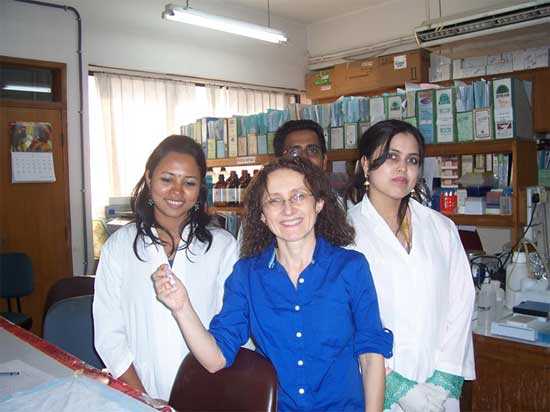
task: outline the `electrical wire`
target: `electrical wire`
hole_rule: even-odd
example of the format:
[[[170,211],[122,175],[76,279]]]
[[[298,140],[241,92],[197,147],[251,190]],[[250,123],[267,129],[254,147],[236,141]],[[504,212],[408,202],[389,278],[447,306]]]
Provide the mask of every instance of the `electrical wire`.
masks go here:
[[[529,222],[518,241],[512,247],[508,253],[506,258],[499,269],[500,270],[505,268],[508,261],[513,254],[514,251],[524,238],[527,232],[532,226],[533,221],[539,202],[535,203],[534,202],[534,206],[532,214]]]

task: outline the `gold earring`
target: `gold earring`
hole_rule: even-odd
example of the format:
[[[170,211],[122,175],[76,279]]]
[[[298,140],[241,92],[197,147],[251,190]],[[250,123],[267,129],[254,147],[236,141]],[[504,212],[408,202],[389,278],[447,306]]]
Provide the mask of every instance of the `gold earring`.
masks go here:
[[[367,189],[369,187],[370,183],[368,178],[368,174],[365,174],[365,180],[364,185]]]

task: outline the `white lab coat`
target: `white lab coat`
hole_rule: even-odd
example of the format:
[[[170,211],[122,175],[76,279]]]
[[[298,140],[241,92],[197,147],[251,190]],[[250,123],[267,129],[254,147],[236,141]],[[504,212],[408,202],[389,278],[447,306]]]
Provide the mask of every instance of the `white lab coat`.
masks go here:
[[[136,257],[132,247],[136,232],[135,224],[128,224],[117,231],[108,239],[103,248],[96,276],[93,310],[96,350],[113,376],[118,377],[133,363],[146,391],[151,397],[168,400],[175,376],[182,360],[189,352],[178,326],[169,309],[157,300],[151,278],[152,273],[162,264],[168,262],[164,249],[160,246],[138,241],[138,250],[143,262]],[[236,242],[232,235],[222,229],[212,228],[213,241],[210,250],[205,253],[206,245],[196,240],[192,244],[189,255],[192,262],[187,258],[185,249],[177,252],[172,269],[187,288],[193,306],[203,324],[207,328],[212,318],[221,309],[224,282],[231,272],[237,257]],[[186,230],[182,238],[187,236]]]
[[[424,382],[437,370],[464,377],[467,381],[475,378],[471,325],[475,294],[469,263],[454,223],[443,215],[413,200],[409,201],[412,223],[412,248],[409,255],[366,196],[363,200],[348,211],[348,217],[356,231],[355,249],[365,254],[370,265],[378,297],[383,325],[394,332],[393,358],[386,360],[386,366],[406,377],[418,382]]]

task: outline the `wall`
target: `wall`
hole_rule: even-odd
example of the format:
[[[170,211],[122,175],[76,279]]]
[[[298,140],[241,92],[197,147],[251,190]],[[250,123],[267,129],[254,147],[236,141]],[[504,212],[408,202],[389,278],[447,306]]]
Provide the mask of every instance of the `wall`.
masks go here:
[[[517,1],[505,0],[427,0],[388,0],[374,5],[357,12],[335,17],[309,25],[307,29],[307,46],[310,56],[317,56],[360,47],[412,35],[415,28],[423,24],[427,18],[429,8],[429,15],[432,20],[440,17],[439,4],[441,4],[441,13],[443,17],[494,6],[504,6],[518,3]]]
[[[73,0],[61,1],[55,0],[50,2],[76,7],[82,16],[84,63],[90,64],[193,76],[290,88],[303,89],[306,60],[306,31],[303,25],[278,19],[272,16],[272,26],[288,32],[290,40],[288,45],[280,46],[167,21],[161,19],[161,11],[168,2],[163,0]],[[81,140],[78,123],[78,73],[76,51],[76,25],[72,12],[16,2],[12,0],[1,0],[0,5],[0,54],[15,57],[62,62],[67,64],[68,84],[68,135],[73,263],[75,274],[83,274],[84,250],[84,233],[88,233],[88,256],[92,256],[90,227],[84,228],[82,213],[81,176]],[[266,23],[265,14],[237,8],[228,8],[215,1],[193,1],[194,7],[262,24]],[[87,126],[84,137],[85,171],[89,170]],[[87,84],[84,83],[85,98],[87,102]]]

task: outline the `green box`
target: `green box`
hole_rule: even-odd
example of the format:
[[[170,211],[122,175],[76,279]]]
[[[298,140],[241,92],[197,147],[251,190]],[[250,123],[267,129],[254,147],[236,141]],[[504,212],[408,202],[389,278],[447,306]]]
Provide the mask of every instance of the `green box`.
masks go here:
[[[466,112],[461,112],[456,114],[457,126],[457,136],[459,142],[464,142],[473,141],[474,137],[473,122],[473,113],[471,110]]]

